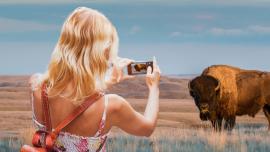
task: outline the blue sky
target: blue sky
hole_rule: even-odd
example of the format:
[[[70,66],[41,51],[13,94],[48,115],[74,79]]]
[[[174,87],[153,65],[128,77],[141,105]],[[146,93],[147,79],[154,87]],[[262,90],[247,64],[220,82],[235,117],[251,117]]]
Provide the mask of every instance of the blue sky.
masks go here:
[[[120,43],[119,55],[137,60],[144,60],[151,59],[152,56],[156,56],[163,74],[198,74],[205,68],[213,64],[228,64],[244,68],[251,69],[270,70],[270,3],[266,0],[202,0],[198,2],[195,0],[184,0],[180,1],[174,0],[150,0],[146,1],[140,0],[135,1],[123,0],[48,0],[45,2],[41,0],[0,0],[0,74],[29,74],[37,72],[44,72],[49,61],[51,53],[56,43],[59,36],[61,27],[68,14],[74,9],[79,6],[91,7],[100,11],[108,17],[116,27],[119,33]]]

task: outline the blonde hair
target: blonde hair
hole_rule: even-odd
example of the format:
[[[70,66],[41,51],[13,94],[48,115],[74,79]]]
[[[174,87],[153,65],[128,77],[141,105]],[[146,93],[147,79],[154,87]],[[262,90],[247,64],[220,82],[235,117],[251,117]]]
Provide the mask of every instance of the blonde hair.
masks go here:
[[[113,61],[116,59],[118,51],[118,37],[116,29],[108,19],[101,13],[96,10],[84,7],[78,7],[68,17],[64,23],[62,29],[59,39],[53,52],[46,72],[43,79],[48,85],[48,93],[49,97],[56,96],[60,94],[66,88],[68,83],[72,83],[74,86],[74,90],[67,97],[75,104],[79,103],[95,91],[104,89],[106,87],[105,82],[105,74],[108,68],[109,60]]]

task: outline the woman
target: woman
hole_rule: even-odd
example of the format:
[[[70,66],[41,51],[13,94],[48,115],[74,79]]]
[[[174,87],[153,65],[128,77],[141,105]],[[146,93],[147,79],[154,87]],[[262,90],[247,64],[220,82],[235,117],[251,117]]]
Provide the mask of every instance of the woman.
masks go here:
[[[79,7],[72,12],[66,20],[64,24],[57,44],[52,54],[47,71],[43,74],[35,74],[30,78],[33,112],[33,120],[35,125],[40,129],[44,128],[42,116],[42,110],[41,87],[43,83],[47,83],[47,90],[49,101],[51,122],[54,129],[60,122],[88,97],[96,91],[100,91],[123,80],[131,77],[123,74],[123,70],[132,60],[117,57],[118,45],[118,36],[115,28],[111,23],[104,15],[97,11],[89,8]],[[136,112],[124,98],[115,94],[107,94],[98,100],[60,132],[55,145],[59,147],[64,151],[96,151],[100,143],[100,139],[107,135],[111,128],[114,126],[118,127],[130,134],[140,136],[150,136],[156,125],[159,106],[159,88],[160,70],[154,58],[154,63],[153,70],[149,66],[147,70],[146,83],[149,89],[149,95],[147,104],[144,115]],[[108,70],[109,65],[113,65],[111,75],[106,82],[105,75]],[[101,150],[105,150],[105,143]]]

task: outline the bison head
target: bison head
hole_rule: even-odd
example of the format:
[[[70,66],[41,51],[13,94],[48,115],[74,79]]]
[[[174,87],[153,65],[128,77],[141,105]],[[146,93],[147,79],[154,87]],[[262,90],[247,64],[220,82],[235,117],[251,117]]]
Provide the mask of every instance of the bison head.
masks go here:
[[[219,95],[220,89],[220,81],[215,78],[211,76],[206,76],[202,75],[195,78],[189,82],[189,90],[190,94],[193,98],[195,102],[195,103],[198,108],[200,112],[200,116],[201,120],[205,121],[208,120],[212,120],[215,114],[216,104],[216,100]]]

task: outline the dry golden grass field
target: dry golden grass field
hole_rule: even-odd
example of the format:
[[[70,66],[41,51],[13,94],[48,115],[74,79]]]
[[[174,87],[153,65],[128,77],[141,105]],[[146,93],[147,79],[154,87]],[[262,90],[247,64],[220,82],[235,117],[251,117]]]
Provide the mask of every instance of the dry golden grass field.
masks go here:
[[[237,125],[232,133],[223,132],[221,133],[216,133],[212,131],[209,122],[202,122],[199,118],[198,111],[193,101],[188,94],[187,85],[189,78],[166,77],[162,76],[160,84],[160,110],[157,127],[153,135],[149,139],[145,138],[132,137],[127,135],[117,128],[113,128],[111,132],[111,137],[108,143],[110,151],[121,151],[121,148],[127,147],[131,150],[128,151],[144,151],[144,149],[149,149],[145,151],[149,151],[200,151],[200,146],[205,145],[201,148],[208,151],[249,151],[250,147],[253,143],[253,139],[255,142],[266,142],[266,146],[262,145],[260,151],[270,150],[270,141],[269,132],[267,132],[267,120],[261,111],[253,118],[247,116],[237,117]],[[29,90],[27,81],[30,76],[0,76],[0,138],[13,137],[20,137],[22,131],[24,131],[31,126],[31,109],[29,101]],[[116,93],[121,95],[127,99],[136,110],[143,112],[147,101],[147,90],[143,77],[139,77],[133,80],[123,82],[107,90],[107,93]],[[233,146],[229,145],[232,140],[234,141]],[[138,150],[138,146],[145,148]],[[246,144],[251,140],[252,140],[251,144]],[[2,148],[0,143],[0,152]],[[227,148],[230,147],[234,147],[233,149]],[[133,90],[129,92],[125,90]],[[191,145],[196,145],[195,148]]]

